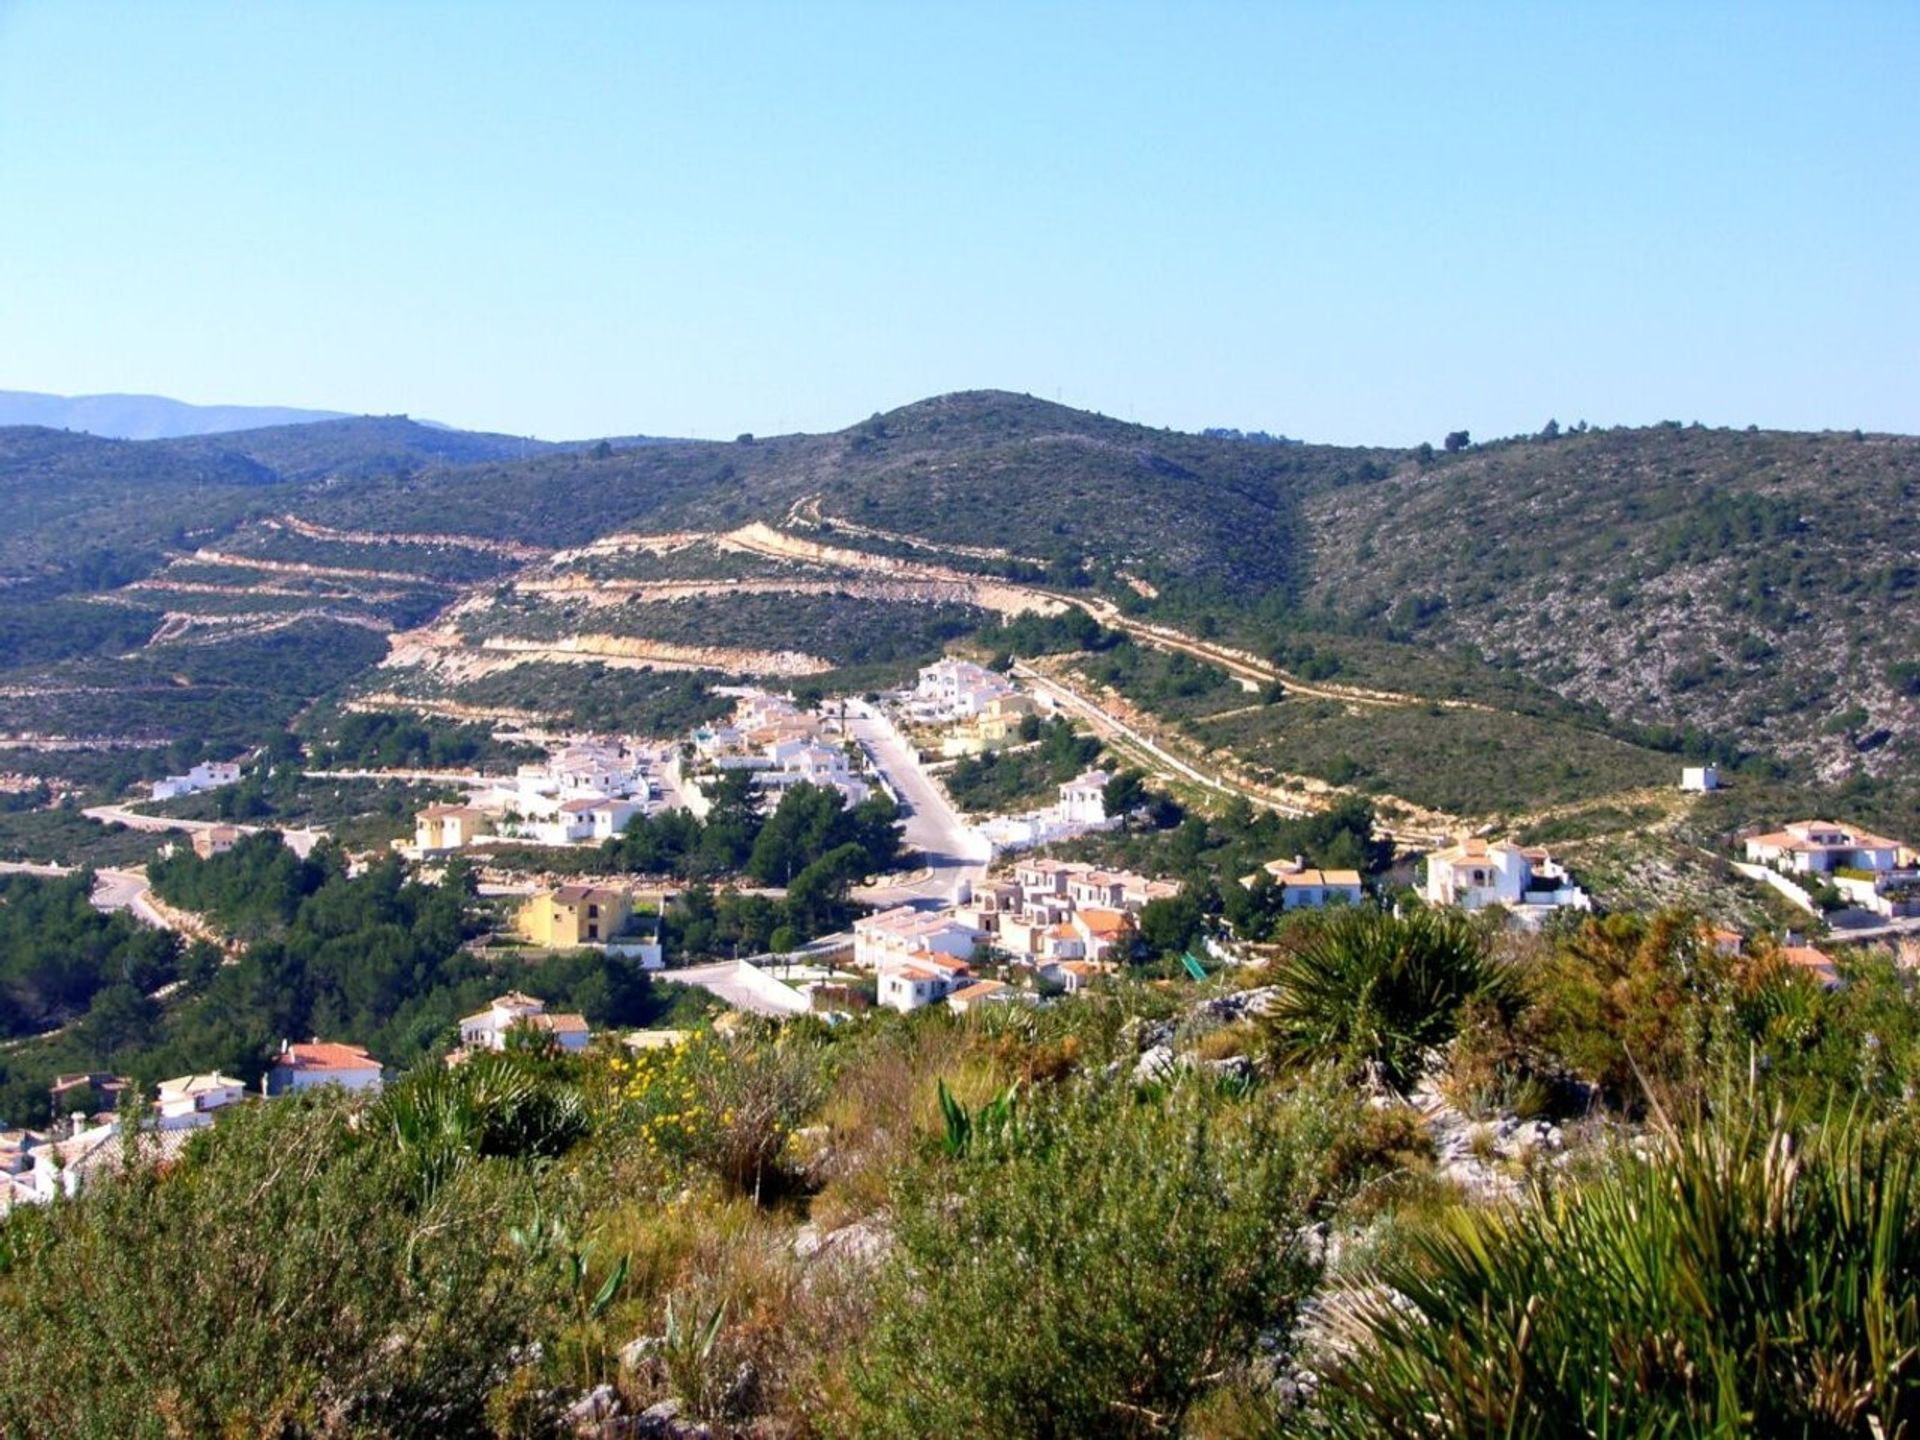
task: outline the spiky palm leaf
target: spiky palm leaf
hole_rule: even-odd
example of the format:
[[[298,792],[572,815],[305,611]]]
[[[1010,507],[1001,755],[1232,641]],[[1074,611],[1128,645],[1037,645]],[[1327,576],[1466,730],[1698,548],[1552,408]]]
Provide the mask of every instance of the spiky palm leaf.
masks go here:
[[[1482,937],[1466,918],[1453,911],[1421,910],[1402,918],[1369,908],[1353,908],[1331,915],[1306,941],[1278,964],[1274,977],[1281,995],[1268,1013],[1267,1025],[1276,1056],[1286,1065],[1339,1061],[1373,1073],[1383,1083],[1404,1095],[1416,1082],[1429,1054],[1453,1037],[1461,1005],[1478,996],[1506,1004],[1515,993],[1515,983],[1507,968],[1492,958]]]

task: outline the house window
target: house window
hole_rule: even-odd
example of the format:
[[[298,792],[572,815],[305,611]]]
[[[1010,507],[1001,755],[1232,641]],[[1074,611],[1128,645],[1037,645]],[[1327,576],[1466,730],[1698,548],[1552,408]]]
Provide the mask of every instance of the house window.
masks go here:
[[[592,940],[599,938],[599,926],[595,923],[589,923],[587,930],[587,939]]]
[[[598,919],[600,911],[597,904],[590,904],[587,911],[589,919]]]

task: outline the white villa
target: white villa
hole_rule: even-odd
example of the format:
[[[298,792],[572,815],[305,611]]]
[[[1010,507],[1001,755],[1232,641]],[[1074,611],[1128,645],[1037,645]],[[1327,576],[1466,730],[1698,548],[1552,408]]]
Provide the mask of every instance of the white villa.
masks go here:
[[[242,1081],[217,1073],[184,1076],[160,1082],[155,1106],[158,1129],[165,1130],[201,1128],[212,1123],[214,1111],[239,1102],[246,1096]]]
[[[1591,899],[1572,880],[1567,871],[1553,861],[1546,850],[1523,848],[1508,841],[1488,841],[1477,836],[1433,853],[1427,858],[1426,900],[1434,905],[1456,905],[1471,912],[1495,904],[1511,910],[1525,923],[1537,923],[1554,909],[1591,910]]]
[[[342,1043],[322,1042],[317,1040],[307,1043],[286,1043],[268,1070],[266,1085],[268,1095],[277,1096],[332,1085],[353,1092],[377,1092],[382,1084],[382,1064],[360,1047]]]
[[[517,1026],[549,1037],[563,1050],[576,1053],[586,1049],[592,1035],[584,1017],[576,1013],[548,1013],[543,1001],[519,992],[510,992],[493,1000],[486,1010],[460,1020],[461,1045],[466,1049],[500,1051],[506,1048],[510,1032]]]
[[[1120,824],[1119,818],[1106,815],[1104,790],[1111,777],[1105,770],[1091,769],[1060,786],[1056,805],[1022,815],[995,817],[977,827],[999,852],[1030,848],[1096,830],[1110,829]]]
[[[1060,786],[1058,812],[1062,823],[1068,826],[1092,828],[1104,826],[1108,820],[1104,802],[1105,789],[1112,777],[1106,770],[1091,769]]]
[[[1278,859],[1268,862],[1261,871],[1241,878],[1242,885],[1251,890],[1261,874],[1265,874],[1280,892],[1282,909],[1324,908],[1336,904],[1358,905],[1364,898],[1363,882],[1358,871],[1350,869],[1325,869],[1307,866],[1303,857],[1297,856],[1290,860]]]
[[[643,806],[637,801],[626,798],[597,796],[564,800],[547,816],[525,822],[520,827],[531,840],[550,845],[564,845],[599,842],[623,833],[633,817],[643,812]]]
[[[1002,675],[969,661],[947,658],[920,670],[917,686],[906,698],[907,718],[920,723],[939,723],[967,719],[985,713],[994,702],[1016,695],[1016,687]]]
[[[1899,842],[1835,822],[1813,820],[1788,823],[1782,830],[1749,837],[1744,844],[1747,860],[1800,874],[1829,874],[1837,870],[1892,871],[1901,868],[1903,846]]]
[[[973,981],[970,959],[985,934],[950,910],[922,911],[903,906],[869,915],[855,922],[854,965],[877,973],[879,1003],[904,1012],[937,1002]]]
[[[190,769],[183,775],[173,775],[152,783],[150,797],[151,801],[161,801],[237,783],[241,774],[238,762],[201,762]]]
[[[1920,854],[1898,841],[1840,823],[1814,820],[1788,823],[1782,830],[1753,836],[1744,842],[1747,861],[1793,875],[1819,878],[1839,890],[1849,903],[1889,919],[1920,914]]]
[[[1681,791],[1703,793],[1715,791],[1720,788],[1720,777],[1717,767],[1712,765],[1682,767]]]
[[[944,999],[973,983],[973,975],[967,962],[938,952],[924,951],[884,967],[878,975],[878,1004],[904,1012],[909,1012]]]
[[[963,960],[970,959],[985,934],[951,910],[923,911],[903,906],[871,914],[854,922],[854,963],[857,967],[879,971],[929,952]]]

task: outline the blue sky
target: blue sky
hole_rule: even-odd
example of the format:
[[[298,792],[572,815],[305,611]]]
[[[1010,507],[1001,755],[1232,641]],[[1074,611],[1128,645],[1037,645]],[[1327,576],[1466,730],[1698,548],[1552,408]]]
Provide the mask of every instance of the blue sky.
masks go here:
[[[1407,443],[1463,426],[1485,436],[1585,420],[1920,430],[1920,4],[1751,5],[1131,4],[223,4],[0,0],[0,388],[156,392],[205,403],[285,403],[414,415],[540,436],[826,429],[942,390],[1002,386],[1156,424],[1258,426],[1318,440]]]

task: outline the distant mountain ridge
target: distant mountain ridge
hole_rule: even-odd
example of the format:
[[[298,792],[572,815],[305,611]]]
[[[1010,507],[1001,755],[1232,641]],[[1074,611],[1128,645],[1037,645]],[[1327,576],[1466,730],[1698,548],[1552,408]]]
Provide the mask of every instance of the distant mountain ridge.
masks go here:
[[[348,418],[344,412],[276,406],[196,405],[161,396],[126,394],[69,396],[23,391],[0,391],[0,426],[28,425],[85,432],[108,439],[155,439],[221,433],[256,428]]]

